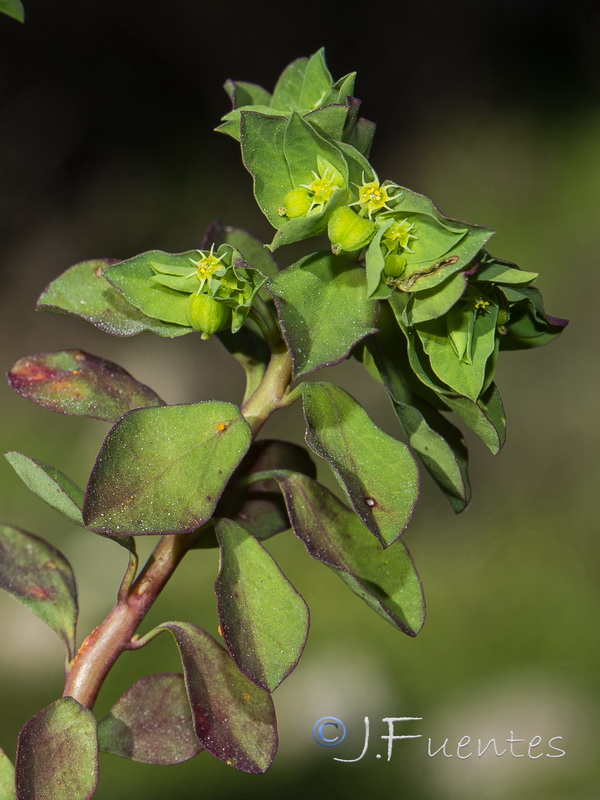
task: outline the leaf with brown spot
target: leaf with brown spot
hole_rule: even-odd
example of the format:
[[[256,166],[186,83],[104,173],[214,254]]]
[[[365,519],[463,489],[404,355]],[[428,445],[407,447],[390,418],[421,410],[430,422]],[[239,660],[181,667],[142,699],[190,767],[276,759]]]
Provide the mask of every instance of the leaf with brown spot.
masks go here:
[[[203,750],[196,736],[183,675],[174,674],[154,674],[140,679],[122,696],[98,725],[99,747],[101,751],[143,763],[169,765],[185,762]]]
[[[15,780],[17,800],[89,800],[94,794],[98,779],[98,770],[96,721],[91,711],[81,705],[71,697],[62,697],[36,714],[25,724],[19,736],[16,760]]]
[[[306,476],[293,472],[276,471],[271,474],[278,482],[285,498],[293,530],[312,557],[329,566],[348,587],[386,621],[410,636],[416,636],[424,623],[425,615],[425,603],[420,580],[411,557],[403,542],[399,541],[386,549],[379,543],[351,510],[325,487]]]
[[[160,533],[185,533],[195,530],[212,516],[216,505],[230,477],[247,451],[251,440],[250,429],[237,406],[225,402],[214,401],[192,404],[140,409],[128,413],[115,424],[107,436],[90,477],[83,506],[83,516],[86,526],[97,532],[119,536]]]
[[[328,461],[359,518],[384,546],[388,546],[398,539],[410,522],[419,496],[419,475],[414,458],[406,445],[381,431],[372,421],[365,410],[346,392],[335,384],[323,383],[303,383],[303,399],[306,422],[306,441],[312,451]]]
[[[56,548],[33,534],[9,525],[0,525],[0,587],[17,599],[56,632],[66,645],[69,659],[73,659],[75,652],[75,629],[77,617],[77,593],[74,576],[70,564]]]
[[[76,416],[84,416],[114,422],[125,413],[136,408],[163,406],[164,402],[152,389],[136,380],[125,370],[117,364],[79,350],[68,350],[29,356],[19,359],[7,375],[8,382],[15,391],[23,397],[51,411]]]

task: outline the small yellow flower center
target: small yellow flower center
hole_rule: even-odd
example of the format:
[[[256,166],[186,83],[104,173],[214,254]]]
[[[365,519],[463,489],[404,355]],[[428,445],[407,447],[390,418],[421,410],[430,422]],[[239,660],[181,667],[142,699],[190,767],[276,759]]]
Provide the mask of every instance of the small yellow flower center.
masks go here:
[[[198,261],[190,259],[191,263],[196,267],[196,274],[199,280],[203,281],[211,277],[219,267],[224,255],[218,257],[213,254],[214,244],[208,253],[204,251],[197,251],[201,257]]]
[[[486,310],[489,306],[490,305],[489,301],[485,300],[482,298],[477,298],[479,299],[475,300],[473,306],[475,310]]]
[[[384,235],[384,241],[390,252],[398,247],[411,251],[409,245],[411,239],[417,238],[412,232],[415,224],[409,223],[407,219],[394,222],[387,230]]]
[[[358,205],[360,208],[359,212],[361,216],[366,213],[369,218],[372,218],[373,213],[377,213],[383,209],[391,210],[388,204],[389,201],[397,199],[398,195],[392,197],[389,193],[387,187],[382,187],[377,179],[358,186],[358,200],[349,205]]]

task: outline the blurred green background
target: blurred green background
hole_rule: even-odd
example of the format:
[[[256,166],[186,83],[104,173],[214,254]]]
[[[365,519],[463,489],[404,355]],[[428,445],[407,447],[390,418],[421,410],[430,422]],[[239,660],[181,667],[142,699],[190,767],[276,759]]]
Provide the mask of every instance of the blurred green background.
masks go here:
[[[441,3],[315,3],[209,6],[188,0],[152,4],[138,0],[26,0],[27,25],[0,19],[0,334],[2,371],[22,355],[75,346],[116,361],[171,402],[240,398],[241,373],[216,342],[200,343],[195,336],[167,342],[146,334],[119,341],[73,319],[33,311],[36,298],[47,283],[72,263],[92,257],[127,257],[154,247],[175,252],[195,248],[205,226],[216,217],[270,239],[270,229],[251,201],[251,182],[240,163],[237,143],[210,132],[229,105],[219,86],[229,77],[271,86],[288,61],[324,46],[335,78],[356,68],[363,113],[380,125],[371,159],[379,173],[432,197],[444,213],[497,229],[490,251],[538,273],[549,313],[573,320],[559,341],[539,351],[503,354],[497,375],[508,417],[508,443],[496,459],[470,438],[474,500],[458,518],[428,479],[423,480],[422,501],[406,538],[425,586],[429,620],[414,641],[387,626],[289,536],[274,539],[268,547],[312,608],[311,635],[299,667],[274,695],[280,723],[280,751],[271,770],[261,777],[237,773],[205,754],[177,767],[144,766],[107,756],[101,758],[100,800],[285,797],[362,797],[367,791],[422,800],[593,800],[600,782],[595,740],[600,726],[599,684],[598,403],[598,209],[600,197],[599,10],[538,0]],[[13,757],[17,732],[28,718],[62,692],[61,643],[15,601],[4,595],[0,599],[0,745]],[[4,460],[0,464],[1,519],[44,536],[63,550],[75,568],[80,590],[82,637],[101,620],[112,604],[126,555],[110,542],[76,529],[31,496]],[[83,485],[108,426],[51,414],[23,400],[0,386],[0,445],[57,466]],[[218,565],[215,551],[192,552],[144,625],[183,618],[216,632],[213,585]],[[170,638],[161,637],[141,653],[125,655],[113,670],[97,705],[100,716],[138,676],[179,669]],[[550,753],[549,738],[567,752],[563,758],[456,757],[461,737],[505,742],[512,730],[515,738],[543,740],[535,754]],[[350,362],[326,372],[360,400],[385,431],[396,434],[396,424],[382,392]],[[345,721],[349,738],[337,748],[319,748],[310,735],[315,719],[332,715]],[[385,758],[382,717],[422,717],[396,730],[424,738],[396,742],[390,763]],[[296,407],[271,420],[265,434],[303,440],[301,415]],[[346,764],[332,760],[359,756],[366,715],[371,721],[371,747],[361,762]],[[447,738],[450,757],[427,755],[428,736],[435,751]]]

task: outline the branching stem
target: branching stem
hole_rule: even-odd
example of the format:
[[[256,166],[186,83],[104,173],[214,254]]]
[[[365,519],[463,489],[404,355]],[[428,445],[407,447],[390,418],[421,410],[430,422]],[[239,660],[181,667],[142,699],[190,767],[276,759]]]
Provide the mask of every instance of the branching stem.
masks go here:
[[[103,683],[114,663],[125,650],[132,649],[132,638],[143,619],[187,552],[203,532],[201,528],[194,534],[175,534],[162,536],[152,554],[137,578],[133,580],[133,562],[131,558],[119,591],[117,603],[99,626],[85,639],[68,668],[63,696],[71,696],[85,707],[92,708]],[[281,338],[271,335],[270,340],[271,358],[263,378],[257,389],[242,406],[242,412],[250,426],[254,438],[272,412],[285,405],[292,376],[292,364],[290,355]]]

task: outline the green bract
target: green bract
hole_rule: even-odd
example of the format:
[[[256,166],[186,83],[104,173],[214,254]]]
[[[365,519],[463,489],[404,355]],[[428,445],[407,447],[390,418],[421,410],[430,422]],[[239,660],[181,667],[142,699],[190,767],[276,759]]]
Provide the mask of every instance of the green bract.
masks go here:
[[[201,331],[204,338],[229,326],[234,334],[240,329],[248,315],[256,294],[267,278],[257,270],[250,268],[240,252],[230,245],[222,244],[218,249],[200,250],[174,255],[158,251],[152,251],[104,269],[104,276],[131,304],[149,317],[192,330]]]
[[[444,216],[431,200],[377,174],[367,158],[374,126],[358,116],[359,101],[353,98],[354,73],[334,82],[320,52],[289,64],[271,93],[249,82],[227,82],[233,108],[219,129],[240,141],[243,162],[252,175],[256,202],[276,232],[269,246],[243,231],[212,222],[197,249],[177,254],[153,250],[119,262],[102,258],[73,265],[46,288],[37,307],[78,317],[117,337],[146,332],[173,339],[197,331],[204,340],[215,334],[225,349],[216,369],[224,370],[228,353],[243,367],[246,383],[240,405],[218,400],[171,405],[117,364],[75,349],[20,358],[7,375],[13,390],[47,410],[112,422],[90,474],[73,482],[60,469],[11,449],[6,458],[29,489],[78,528],[78,535],[99,534],[121,545],[129,557],[115,607],[78,649],[75,637],[78,595],[69,561],[41,538],[8,524],[0,527],[0,587],[14,596],[62,637],[69,658],[63,698],[33,717],[21,732],[14,776],[20,797],[88,800],[97,784],[97,749],[146,763],[175,764],[205,752],[238,769],[259,774],[268,768],[277,748],[277,728],[271,692],[295,669],[310,630],[308,606],[269,552],[272,536],[296,535],[312,558],[326,565],[379,616],[409,636],[416,636],[424,623],[425,603],[420,579],[402,537],[412,519],[419,497],[422,465],[459,513],[472,498],[463,425],[472,430],[494,454],[505,442],[506,418],[494,378],[501,351],[542,346],[560,334],[567,321],[547,316],[533,274],[486,252],[493,230]],[[134,632],[185,554],[219,547],[220,567],[214,581],[218,619],[208,620],[224,643],[190,621],[165,621],[140,639]],[[109,668],[124,650],[140,650],[162,631],[170,631],[181,660],[181,673],[146,675],[121,696],[97,727],[91,709]],[[345,360],[353,355],[388,396],[400,428],[384,432],[352,395],[330,380],[306,381],[306,375]],[[257,437],[271,414],[302,399],[306,446]],[[272,251],[320,235],[320,244],[279,268]],[[160,537],[146,565],[138,570],[136,536]],[[337,495],[317,481],[316,459],[331,472]],[[0,788],[12,784],[12,767],[0,750]]]

